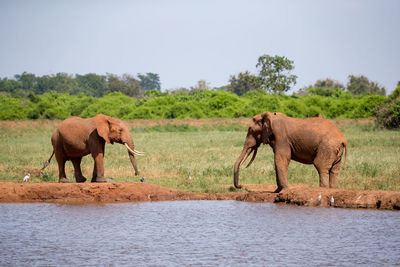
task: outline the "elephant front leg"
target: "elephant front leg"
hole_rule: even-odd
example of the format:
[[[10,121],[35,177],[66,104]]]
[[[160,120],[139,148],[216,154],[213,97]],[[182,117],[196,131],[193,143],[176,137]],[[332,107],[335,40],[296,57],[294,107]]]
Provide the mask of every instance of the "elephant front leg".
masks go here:
[[[275,154],[275,163],[276,181],[278,188],[274,191],[277,193],[284,189],[288,189],[288,168],[290,161],[286,156]]]
[[[103,153],[97,153],[99,154],[92,155],[94,159],[94,163],[93,176],[91,182],[106,182],[106,180],[104,177],[104,168]]]

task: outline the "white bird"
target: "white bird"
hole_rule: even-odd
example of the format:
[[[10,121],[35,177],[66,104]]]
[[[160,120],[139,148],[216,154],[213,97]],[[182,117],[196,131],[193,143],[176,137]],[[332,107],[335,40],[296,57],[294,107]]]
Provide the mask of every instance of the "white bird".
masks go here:
[[[189,174],[188,179],[191,180],[192,180],[191,174],[191,170],[189,168]]]
[[[332,195],[330,199],[330,204],[333,205],[334,203],[334,199]]]
[[[30,177],[30,173],[29,173],[23,178],[23,182],[28,182],[28,181]]]
[[[317,199],[319,203],[320,202],[322,198],[322,196],[320,192]]]

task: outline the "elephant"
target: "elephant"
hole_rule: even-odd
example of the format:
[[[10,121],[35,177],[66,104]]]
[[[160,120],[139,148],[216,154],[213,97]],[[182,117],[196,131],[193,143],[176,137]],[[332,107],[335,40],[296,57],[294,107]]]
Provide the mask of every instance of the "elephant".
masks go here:
[[[91,118],[83,119],[75,116],[65,119],[55,130],[51,138],[53,148],[53,152],[49,159],[44,165],[42,171],[49,163],[54,154],[58,163],[59,177],[59,182],[63,183],[68,181],[65,172],[65,164],[67,160],[72,160],[76,182],[85,182],[86,178],[82,174],[80,165],[82,158],[90,153],[94,160],[94,165],[93,174],[91,182],[106,182],[104,175],[104,163],[105,143],[117,143],[124,144],[128,150],[128,154],[132,165],[135,171],[135,175],[139,174],[134,154],[140,156],[145,154],[134,149],[134,142],[128,129],[120,119],[100,114]]]
[[[256,156],[258,148],[261,144],[269,144],[273,150],[277,188],[276,193],[288,188],[288,167],[291,159],[304,164],[313,164],[317,170],[319,175],[319,183],[320,187],[338,188],[338,176],[341,160],[345,149],[345,157],[343,167],[345,167],[348,151],[346,138],[333,123],[321,117],[317,117],[304,119],[298,119],[289,117],[284,114],[276,112],[272,113],[268,112],[264,112],[253,117],[248,130],[243,149],[236,161],[234,165],[234,186],[238,189],[242,187],[238,183],[240,167],[253,151],[252,157],[246,168],[250,166]]]

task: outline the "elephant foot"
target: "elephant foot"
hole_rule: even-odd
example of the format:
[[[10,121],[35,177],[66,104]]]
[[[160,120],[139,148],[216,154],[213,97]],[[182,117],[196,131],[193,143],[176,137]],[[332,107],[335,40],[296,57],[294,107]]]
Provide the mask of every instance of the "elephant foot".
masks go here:
[[[82,177],[78,179],[79,178],[76,178],[76,182],[79,183],[87,182],[86,181],[87,179],[86,178],[82,176]]]
[[[282,187],[278,186],[278,188],[273,192],[275,193],[279,193],[283,190],[287,190],[289,188],[287,187]]]
[[[107,180],[103,177],[95,177],[97,178],[92,178],[91,182],[98,182],[102,183],[103,182],[107,182]]]
[[[63,177],[61,178],[59,178],[59,183],[68,183],[69,181],[67,178]]]

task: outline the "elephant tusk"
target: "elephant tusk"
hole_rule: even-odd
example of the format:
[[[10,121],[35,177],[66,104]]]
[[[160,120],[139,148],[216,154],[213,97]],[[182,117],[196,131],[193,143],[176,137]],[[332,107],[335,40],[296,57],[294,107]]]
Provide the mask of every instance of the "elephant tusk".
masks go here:
[[[139,156],[143,156],[144,154],[144,152],[140,152],[135,150],[132,150],[127,143],[125,143],[123,144],[127,147],[128,151],[129,151],[134,154]]]
[[[254,149],[254,152],[250,161],[246,167],[244,168],[248,168],[252,163],[255,158],[257,153],[257,149]]]
[[[251,153],[253,149],[249,148],[247,151],[245,156],[241,162],[240,161],[239,167],[243,164],[248,157],[250,153]]]
[[[145,154],[145,152],[141,152],[136,150],[133,151],[138,155],[142,155],[141,156]]]

